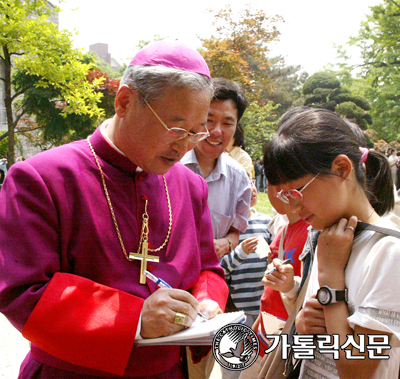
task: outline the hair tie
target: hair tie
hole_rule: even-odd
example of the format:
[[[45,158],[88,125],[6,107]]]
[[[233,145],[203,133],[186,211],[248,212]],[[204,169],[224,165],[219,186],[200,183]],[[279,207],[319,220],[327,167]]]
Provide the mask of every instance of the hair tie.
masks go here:
[[[369,149],[368,148],[360,147],[359,148],[362,155],[361,159],[361,163],[365,163],[367,159],[369,151]]]

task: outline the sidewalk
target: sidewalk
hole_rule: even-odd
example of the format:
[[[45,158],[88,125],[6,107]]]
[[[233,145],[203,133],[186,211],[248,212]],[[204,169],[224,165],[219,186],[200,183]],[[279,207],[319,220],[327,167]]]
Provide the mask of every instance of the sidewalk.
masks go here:
[[[21,335],[8,321],[0,312],[0,379],[16,379],[18,375],[20,365],[29,350],[29,342],[21,336]],[[220,379],[221,377],[220,368],[218,364],[215,364],[213,372],[210,379]]]
[[[22,337],[19,331],[10,324],[3,314],[0,313],[0,378],[5,379],[15,379],[18,375],[20,365],[29,350],[29,344],[27,340]]]

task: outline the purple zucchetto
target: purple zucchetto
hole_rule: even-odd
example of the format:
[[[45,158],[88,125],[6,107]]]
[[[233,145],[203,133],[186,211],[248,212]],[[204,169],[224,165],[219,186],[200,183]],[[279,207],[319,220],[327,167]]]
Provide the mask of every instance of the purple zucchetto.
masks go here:
[[[163,40],[148,44],[139,51],[134,57],[129,66],[138,65],[157,65],[184,70],[193,72],[204,75],[211,78],[210,72],[206,62],[199,52],[178,41],[171,41]]]

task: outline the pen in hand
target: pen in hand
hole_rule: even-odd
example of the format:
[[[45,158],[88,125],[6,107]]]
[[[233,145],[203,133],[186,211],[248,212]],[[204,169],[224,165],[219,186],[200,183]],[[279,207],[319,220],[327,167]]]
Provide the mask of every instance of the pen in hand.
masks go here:
[[[165,288],[173,288],[169,284],[162,279],[157,277],[146,270],[143,271],[143,272],[146,277],[152,281],[157,285],[160,287]],[[208,321],[208,319],[200,312],[198,312],[197,315],[204,321]]]
[[[265,273],[265,277],[267,275],[269,275],[271,274],[277,270],[277,267],[275,267]],[[292,259],[290,258],[288,259],[287,259],[281,262],[281,265],[287,264],[292,262]]]

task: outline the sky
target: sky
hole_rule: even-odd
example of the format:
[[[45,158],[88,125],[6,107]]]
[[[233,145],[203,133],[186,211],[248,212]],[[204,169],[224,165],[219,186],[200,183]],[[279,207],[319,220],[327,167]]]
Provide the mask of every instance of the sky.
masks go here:
[[[212,22],[213,18],[208,9],[219,11],[229,3],[233,11],[245,8],[246,4],[251,4],[251,9],[262,9],[268,16],[281,15],[286,22],[277,27],[281,33],[280,41],[271,46],[271,56],[284,55],[287,65],[301,65],[302,70],[312,74],[323,69],[325,65],[337,62],[335,45],[344,45],[350,37],[358,34],[360,24],[370,12],[369,7],[380,4],[383,0],[250,0],[202,0],[198,1],[182,0],[66,0],[59,4],[57,0],[51,2],[64,10],[59,14],[60,29],[66,29],[73,33],[74,44],[86,52],[93,43],[107,43],[111,55],[120,63],[127,63],[138,50],[137,45],[140,40],[151,40],[156,35],[180,40],[194,48],[202,47],[199,37],[208,38],[213,32]]]

